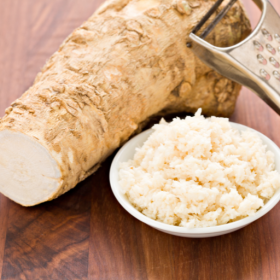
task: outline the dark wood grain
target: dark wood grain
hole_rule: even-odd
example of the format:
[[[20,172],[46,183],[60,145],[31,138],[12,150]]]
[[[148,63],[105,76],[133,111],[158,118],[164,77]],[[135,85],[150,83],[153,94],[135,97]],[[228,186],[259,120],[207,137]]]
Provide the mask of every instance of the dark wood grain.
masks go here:
[[[111,156],[97,172],[73,190],[56,200],[31,208],[24,208],[0,195],[0,279],[7,279],[115,279],[170,279],[233,280],[280,279],[280,204],[260,220],[234,233],[219,237],[207,239],[190,239],[167,235],[147,226],[130,216],[118,203],[111,192],[108,178]],[[36,74],[50,55],[55,51],[66,36],[76,27],[89,17],[103,0],[0,0],[0,115],[4,115],[4,109],[31,85]],[[232,120],[249,126],[265,134],[280,146],[280,117],[255,95],[247,89],[243,89],[238,101]],[[257,22],[259,14],[250,0],[243,1],[254,26]],[[280,11],[280,1],[274,0],[275,7]]]

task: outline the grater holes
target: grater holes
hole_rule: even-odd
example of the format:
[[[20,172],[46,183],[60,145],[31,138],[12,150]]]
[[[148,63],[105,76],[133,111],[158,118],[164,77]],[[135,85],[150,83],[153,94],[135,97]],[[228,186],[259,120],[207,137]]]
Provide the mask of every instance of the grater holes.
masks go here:
[[[258,62],[263,65],[261,69],[258,70],[262,79],[266,80],[268,82],[270,79],[272,83],[271,77],[273,77],[280,81],[280,70],[274,70],[273,72],[273,67],[279,69],[280,69],[280,64],[275,56],[278,52],[280,55],[280,46],[276,47],[273,43],[266,42],[266,43],[262,41],[264,39],[259,39],[255,38],[258,39],[253,41],[253,44],[258,53],[256,55]],[[280,32],[279,34],[269,33],[266,29],[262,29],[261,31],[266,40],[271,41],[276,40],[274,41],[280,44]],[[259,53],[265,50],[263,49],[265,49],[273,55],[266,57],[266,53],[264,54]],[[269,65],[267,65],[269,60],[270,67]],[[267,68],[263,66],[267,66],[268,68]]]
[[[277,68],[279,68],[279,66],[280,66],[278,62],[274,57],[270,57],[269,60],[272,65]]]
[[[254,40],[253,42],[254,46],[256,49],[256,50],[261,51],[263,51],[264,48],[263,47],[258,41]]]
[[[265,29],[262,29],[262,33],[265,37],[267,40],[272,41],[273,39],[272,35]]]
[[[267,64],[267,60],[260,54],[258,54],[257,57],[258,60],[261,64],[266,65]]]
[[[268,44],[266,44],[266,47],[269,52],[274,55],[276,54],[276,50],[275,49],[272,45]]]
[[[273,73],[274,77],[280,81],[280,73],[277,71],[273,71]]]
[[[270,78],[270,76],[266,70],[262,69],[260,70],[260,74],[264,79],[269,80]]]
[[[280,43],[280,35],[279,34],[275,34],[274,37],[277,42]]]

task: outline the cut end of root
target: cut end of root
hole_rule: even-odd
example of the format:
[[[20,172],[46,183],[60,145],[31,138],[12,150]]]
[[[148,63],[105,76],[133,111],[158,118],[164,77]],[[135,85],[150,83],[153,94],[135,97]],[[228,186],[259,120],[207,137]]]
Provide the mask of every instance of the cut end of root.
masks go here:
[[[48,150],[34,139],[21,133],[8,130],[0,131],[0,192],[12,200],[24,206],[32,206],[49,200],[54,197],[61,185],[61,174],[57,162],[52,157]]]

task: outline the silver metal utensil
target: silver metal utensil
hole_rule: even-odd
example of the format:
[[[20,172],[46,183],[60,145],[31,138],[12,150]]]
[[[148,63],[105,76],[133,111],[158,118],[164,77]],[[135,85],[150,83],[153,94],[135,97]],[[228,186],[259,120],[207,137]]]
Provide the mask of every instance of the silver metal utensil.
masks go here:
[[[262,16],[255,30],[244,40],[236,45],[226,48],[222,48],[214,46],[204,40],[237,0],[231,0],[210,24],[199,36],[195,35],[218,8],[224,0],[218,0],[210,10],[203,18],[190,34],[190,38],[192,42],[187,44],[200,59],[206,64],[224,76],[251,89],[280,115],[280,17],[272,5],[268,0],[256,0],[254,1],[262,11]]]

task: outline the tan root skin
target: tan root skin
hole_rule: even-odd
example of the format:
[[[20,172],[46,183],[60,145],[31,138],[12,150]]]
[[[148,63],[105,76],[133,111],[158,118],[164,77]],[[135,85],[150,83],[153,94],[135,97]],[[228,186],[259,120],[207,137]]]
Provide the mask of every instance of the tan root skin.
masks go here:
[[[0,172],[9,172],[9,177],[3,175],[0,184],[0,191],[15,201],[27,207],[56,198],[74,187],[97,169],[100,163],[135,132],[151,116],[158,113],[183,112],[195,112],[200,106],[206,115],[229,116],[233,111],[240,86],[220,76],[201,63],[186,46],[188,35],[201,18],[215,2],[199,0],[194,1],[150,0],[109,0],[103,4],[93,16],[67,38],[60,48],[50,59],[38,75],[33,86],[8,108],[5,115],[0,122],[0,149],[6,149],[11,136],[18,143],[26,136],[26,149],[41,145],[42,153],[33,153],[34,160],[40,165],[39,156],[47,157],[46,166],[53,165],[53,171],[33,166],[20,149],[16,149],[23,166],[32,165],[34,172],[38,172],[36,181],[30,173],[26,184],[27,176],[22,175],[25,179],[20,179],[21,167],[16,160],[10,161],[8,151],[0,162]],[[209,41],[218,46],[228,46],[238,42],[250,32],[250,25],[242,6],[238,2],[209,37]],[[40,185],[38,176],[49,177],[47,181]]]

